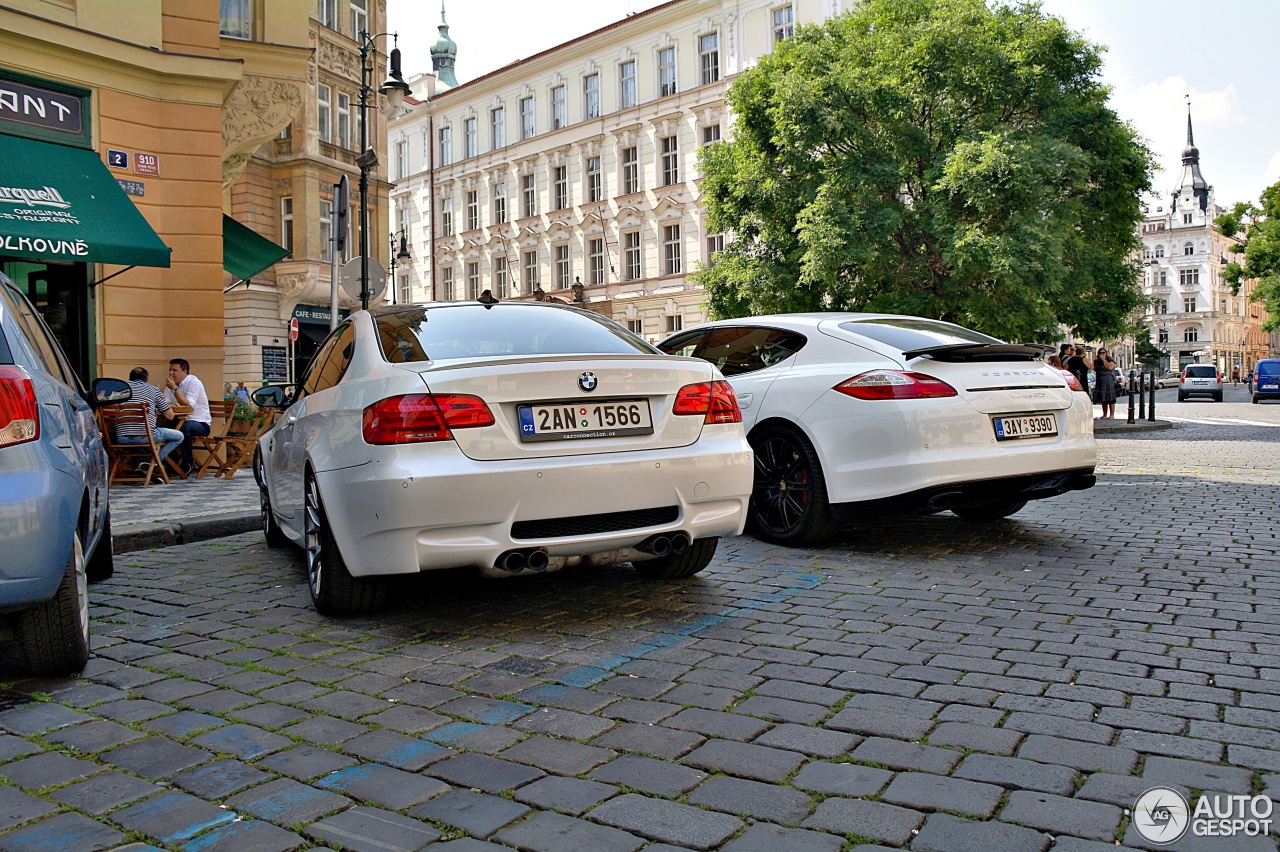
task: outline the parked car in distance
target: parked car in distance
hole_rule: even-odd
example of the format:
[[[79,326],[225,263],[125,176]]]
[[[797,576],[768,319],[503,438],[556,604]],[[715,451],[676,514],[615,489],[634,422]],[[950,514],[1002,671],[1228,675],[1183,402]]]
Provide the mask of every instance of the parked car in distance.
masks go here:
[[[1178,386],[1181,380],[1181,374],[1168,370],[1164,376],[1157,378],[1157,387],[1162,389],[1174,387]]]
[[[631,562],[640,575],[661,580],[689,576],[707,567],[722,536],[741,533],[751,489],[752,459],[734,393],[717,370],[699,359],[667,356],[602,315],[571,307],[529,302],[473,302],[395,306],[352,314],[320,346],[294,396],[279,387],[261,388],[253,396],[258,405],[285,407],[279,420],[260,440],[254,460],[265,535],[272,546],[293,542],[304,549],[311,593],[318,611],[338,615],[371,611],[383,601],[383,576],[468,566],[494,577],[553,571],[568,565]]]
[[[1280,399],[1280,359],[1262,359],[1255,366],[1251,392],[1252,402],[1256,404],[1265,399]]]
[[[117,379],[98,378],[87,396],[58,344],[31,303],[9,278],[0,274],[0,611],[21,647],[28,670],[42,676],[64,675],[82,671],[90,653],[87,581],[111,577],[113,566],[106,455],[93,412],[95,406],[126,401],[132,396],[128,383]]]
[[[1178,401],[1184,401],[1193,396],[1207,396],[1217,402],[1221,402],[1223,398],[1223,389],[1221,375],[1216,365],[1200,364],[1192,364],[1185,367],[1181,375],[1178,387]]]
[[[1097,455],[1091,401],[1073,390],[1061,372],[1043,361],[1044,347],[1012,344],[953,324],[912,316],[848,313],[809,313],[717,321],[667,338],[657,346],[667,353],[697,356],[718,367],[733,387],[756,458],[749,527],[764,539],[793,546],[824,541],[842,521],[878,512],[936,512],[947,510],[970,522],[991,521],[1017,513],[1027,502],[1093,486]]]

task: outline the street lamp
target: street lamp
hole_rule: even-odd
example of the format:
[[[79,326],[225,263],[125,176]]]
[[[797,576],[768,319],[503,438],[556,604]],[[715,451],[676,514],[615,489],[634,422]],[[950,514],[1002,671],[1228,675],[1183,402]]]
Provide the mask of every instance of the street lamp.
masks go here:
[[[395,273],[398,260],[402,266],[413,260],[407,246],[407,231],[403,229],[390,234],[390,276],[392,292],[392,304],[397,304],[397,293],[398,285]],[[397,240],[399,245],[397,250]]]
[[[373,92],[371,85],[373,67],[370,61],[370,53],[376,55],[375,39],[390,34],[394,40],[399,36],[393,33],[370,34],[362,30],[360,34],[361,87],[359,92],[360,146],[362,152],[356,160],[360,170],[360,239],[361,261],[360,270],[361,308],[366,311],[369,306],[369,273],[368,269],[369,241],[368,205],[369,173],[379,163],[376,153],[368,144],[367,111],[370,97]],[[394,110],[403,103],[404,96],[410,93],[410,88],[402,77],[400,51],[394,46],[389,57],[388,77],[377,91],[387,96],[390,107]]]

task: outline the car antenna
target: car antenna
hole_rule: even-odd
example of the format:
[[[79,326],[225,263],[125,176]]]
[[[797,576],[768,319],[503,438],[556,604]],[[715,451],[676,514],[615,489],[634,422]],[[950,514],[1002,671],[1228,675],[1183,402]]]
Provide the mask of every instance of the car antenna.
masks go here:
[[[477,301],[486,306],[487,309],[492,307],[493,305],[498,304],[500,300],[493,296],[491,290],[485,289],[479,296]]]

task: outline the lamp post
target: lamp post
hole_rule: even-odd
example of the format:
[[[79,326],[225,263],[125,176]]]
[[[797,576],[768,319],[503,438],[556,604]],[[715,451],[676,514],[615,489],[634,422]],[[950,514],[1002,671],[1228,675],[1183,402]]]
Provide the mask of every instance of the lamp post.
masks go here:
[[[392,304],[396,304],[398,284],[395,272],[398,260],[402,266],[413,260],[407,246],[407,231],[404,229],[390,234],[390,274],[392,293]]]
[[[371,84],[373,69],[370,59],[371,54],[376,55],[375,38],[391,35],[394,40],[398,38],[397,34],[389,33],[370,34],[362,30],[360,34],[361,87],[359,93],[360,142],[361,154],[356,160],[359,167],[360,217],[360,239],[361,261],[360,269],[361,309],[368,310],[370,297],[369,288],[368,254],[369,250],[368,195],[370,171],[379,163],[376,153],[368,144],[368,126],[367,111],[373,90]],[[394,46],[389,57],[388,77],[379,88],[378,92],[386,95],[392,109],[398,108],[403,102],[404,97],[411,89],[402,77],[400,50]]]

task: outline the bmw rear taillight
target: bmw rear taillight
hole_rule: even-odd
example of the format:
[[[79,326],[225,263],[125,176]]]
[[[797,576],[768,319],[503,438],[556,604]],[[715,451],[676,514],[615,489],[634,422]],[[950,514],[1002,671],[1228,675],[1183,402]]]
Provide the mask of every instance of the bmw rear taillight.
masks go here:
[[[672,410],[673,414],[679,415],[704,416],[704,424],[738,423],[742,421],[742,415],[734,393],[728,382],[721,380],[710,382],[687,385],[678,391]]]
[[[942,380],[920,373],[890,370],[873,370],[851,378],[834,387],[835,391],[863,400],[916,399],[953,397],[958,394],[954,388]]]
[[[39,406],[31,379],[23,369],[15,365],[0,365],[0,448],[33,441],[39,438],[40,431]]]
[[[363,437],[368,444],[380,445],[417,443],[453,440],[452,430],[490,426],[496,422],[485,401],[473,395],[445,394],[410,394],[386,398],[364,409],[363,414]]]

